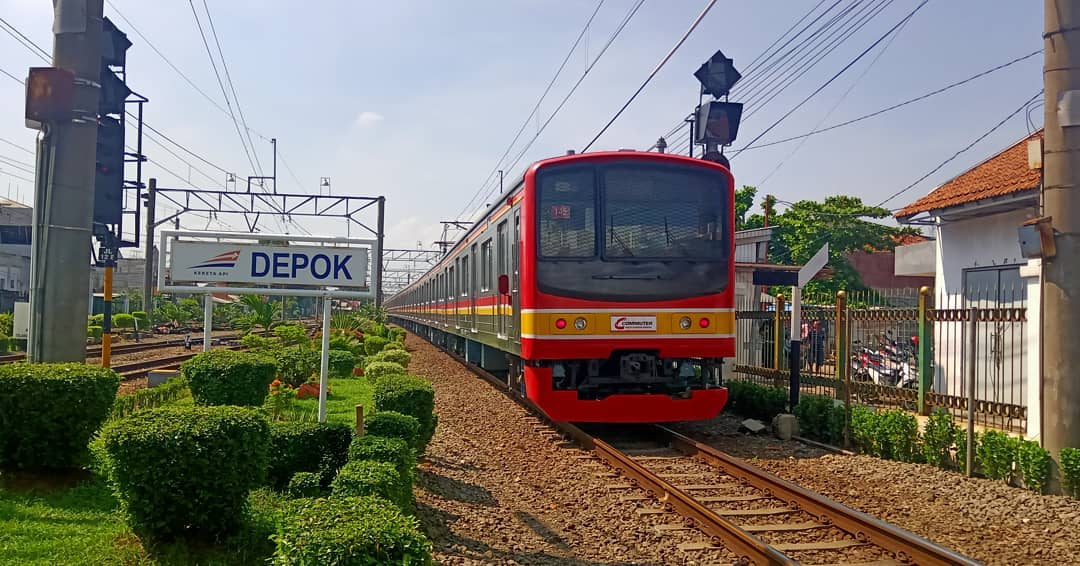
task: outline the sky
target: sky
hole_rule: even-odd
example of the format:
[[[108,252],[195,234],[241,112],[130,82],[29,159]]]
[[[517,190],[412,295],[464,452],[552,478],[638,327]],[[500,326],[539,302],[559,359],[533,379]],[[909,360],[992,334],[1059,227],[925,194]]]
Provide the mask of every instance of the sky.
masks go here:
[[[496,168],[515,178],[532,162],[585,146],[652,72],[703,9],[706,0],[645,0],[553,118],[552,113],[639,0],[605,0],[535,117],[529,114],[597,6],[597,0],[338,1],[222,0],[108,0],[104,11],[134,44],[128,52],[129,86],[149,99],[145,121],[211,163],[242,178],[253,174],[232,118],[214,105],[227,105],[192,12],[195,6],[214,55],[218,55],[205,12],[208,7],[239,105],[264,173],[270,174],[272,136],[279,143],[279,191],[317,194],[321,178],[329,177],[333,195],[385,196],[387,247],[430,249],[441,234],[440,220],[469,219],[491,189]],[[926,174],[1022,106],[1042,89],[1041,54],[972,82],[883,115],[799,141],[744,152],[731,160],[736,182],[791,202],[845,193],[874,205]],[[914,9],[922,0],[824,0],[815,15],[830,5],[885,8],[813,66],[797,64],[806,73],[770,100],[760,95],[771,82],[764,70],[744,71],[819,0],[719,0],[695,31],[591,150],[648,147],[694,109],[700,88],[691,73],[719,48],[746,75],[730,99],[747,103],[735,150],[744,146],[815,91]],[[761,138],[760,143],[782,139],[870,113],[939,88],[1042,48],[1042,3],[1016,0],[930,0],[904,25]],[[34,132],[23,125],[24,87],[0,72],[0,195],[32,202],[32,184],[9,176],[32,177],[10,163],[33,163]],[[896,210],[1042,125],[1042,107],[1016,115],[991,135],[886,206]],[[159,178],[159,186],[222,189],[225,174],[171,146],[190,166],[148,142],[146,176]],[[39,0],[0,0],[0,17],[51,52],[52,3]],[[0,32],[0,69],[19,77],[43,63],[8,34]],[[269,221],[260,228],[269,232],[308,230],[314,234],[345,235],[342,220],[294,220],[292,225]],[[181,221],[187,228],[242,228],[243,220],[186,216]],[[201,94],[154,51],[140,33],[205,94]],[[523,134],[504,161],[499,161],[523,123]]]

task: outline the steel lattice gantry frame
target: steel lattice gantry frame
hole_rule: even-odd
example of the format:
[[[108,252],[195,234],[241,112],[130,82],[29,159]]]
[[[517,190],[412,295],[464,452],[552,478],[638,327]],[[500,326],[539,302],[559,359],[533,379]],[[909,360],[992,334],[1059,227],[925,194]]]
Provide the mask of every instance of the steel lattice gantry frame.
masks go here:
[[[389,296],[403,289],[438,263],[443,256],[442,252],[438,250],[406,249],[384,249],[383,254],[383,292]]]
[[[348,234],[354,224],[374,236],[378,243],[378,248],[373,255],[373,287],[377,288],[376,303],[381,306],[384,293],[383,272],[384,261],[380,259],[383,253],[385,197],[296,194],[271,192],[210,190],[202,189],[156,187],[156,179],[151,179],[147,201],[149,206],[155,206],[159,198],[165,206],[178,209],[175,213],[155,221],[148,219],[147,240],[153,242],[153,229],[162,224],[179,218],[186,213],[196,213],[242,215],[249,231],[256,233],[261,216],[275,216],[288,220],[294,217],[327,218],[339,218],[345,221]]]

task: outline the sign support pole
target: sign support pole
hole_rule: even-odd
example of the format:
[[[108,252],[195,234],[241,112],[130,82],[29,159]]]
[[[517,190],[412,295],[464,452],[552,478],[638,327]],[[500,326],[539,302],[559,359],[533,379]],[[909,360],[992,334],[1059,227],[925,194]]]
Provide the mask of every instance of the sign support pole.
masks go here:
[[[792,301],[790,343],[790,371],[789,394],[790,411],[793,412],[798,404],[800,392],[801,350],[801,314],[802,290],[800,286],[793,286],[792,291]]]
[[[211,350],[212,342],[212,322],[213,302],[212,293],[207,293],[204,298],[204,320],[203,351],[207,352]]]
[[[323,301],[323,312],[321,350],[319,398],[318,419],[320,423],[326,421],[326,405],[328,381],[330,333],[330,324],[332,304],[332,300],[330,296],[324,296]]]

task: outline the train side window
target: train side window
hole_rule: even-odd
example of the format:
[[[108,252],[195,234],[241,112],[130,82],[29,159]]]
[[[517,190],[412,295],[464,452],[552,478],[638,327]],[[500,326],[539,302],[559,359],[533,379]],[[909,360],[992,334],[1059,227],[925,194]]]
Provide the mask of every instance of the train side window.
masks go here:
[[[481,280],[480,284],[482,293],[492,290],[492,272],[493,268],[492,245],[492,241],[489,237],[480,247],[481,275]]]
[[[496,233],[497,245],[497,274],[502,275],[507,274],[507,257],[509,254],[509,250],[507,246],[506,229],[508,223],[504,220],[498,224]]]
[[[520,247],[519,243],[521,238],[520,229],[520,212],[515,212],[514,219],[514,228],[512,244],[512,265],[513,277],[511,277],[511,287],[515,292],[518,288],[519,276],[519,251]]]
[[[461,268],[460,275],[460,294],[463,298],[469,296],[469,272],[470,268],[469,263],[469,256],[464,254],[462,255],[460,267]]]

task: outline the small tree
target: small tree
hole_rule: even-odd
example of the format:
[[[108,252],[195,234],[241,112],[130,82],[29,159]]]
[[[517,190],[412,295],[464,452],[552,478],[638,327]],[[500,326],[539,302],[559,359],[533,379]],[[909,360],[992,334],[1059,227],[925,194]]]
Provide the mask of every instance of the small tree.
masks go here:
[[[249,330],[253,330],[257,326],[262,328],[264,335],[269,336],[270,330],[274,327],[280,324],[281,307],[280,302],[271,301],[257,295],[245,295],[241,297],[241,302],[249,311],[245,317]]]

